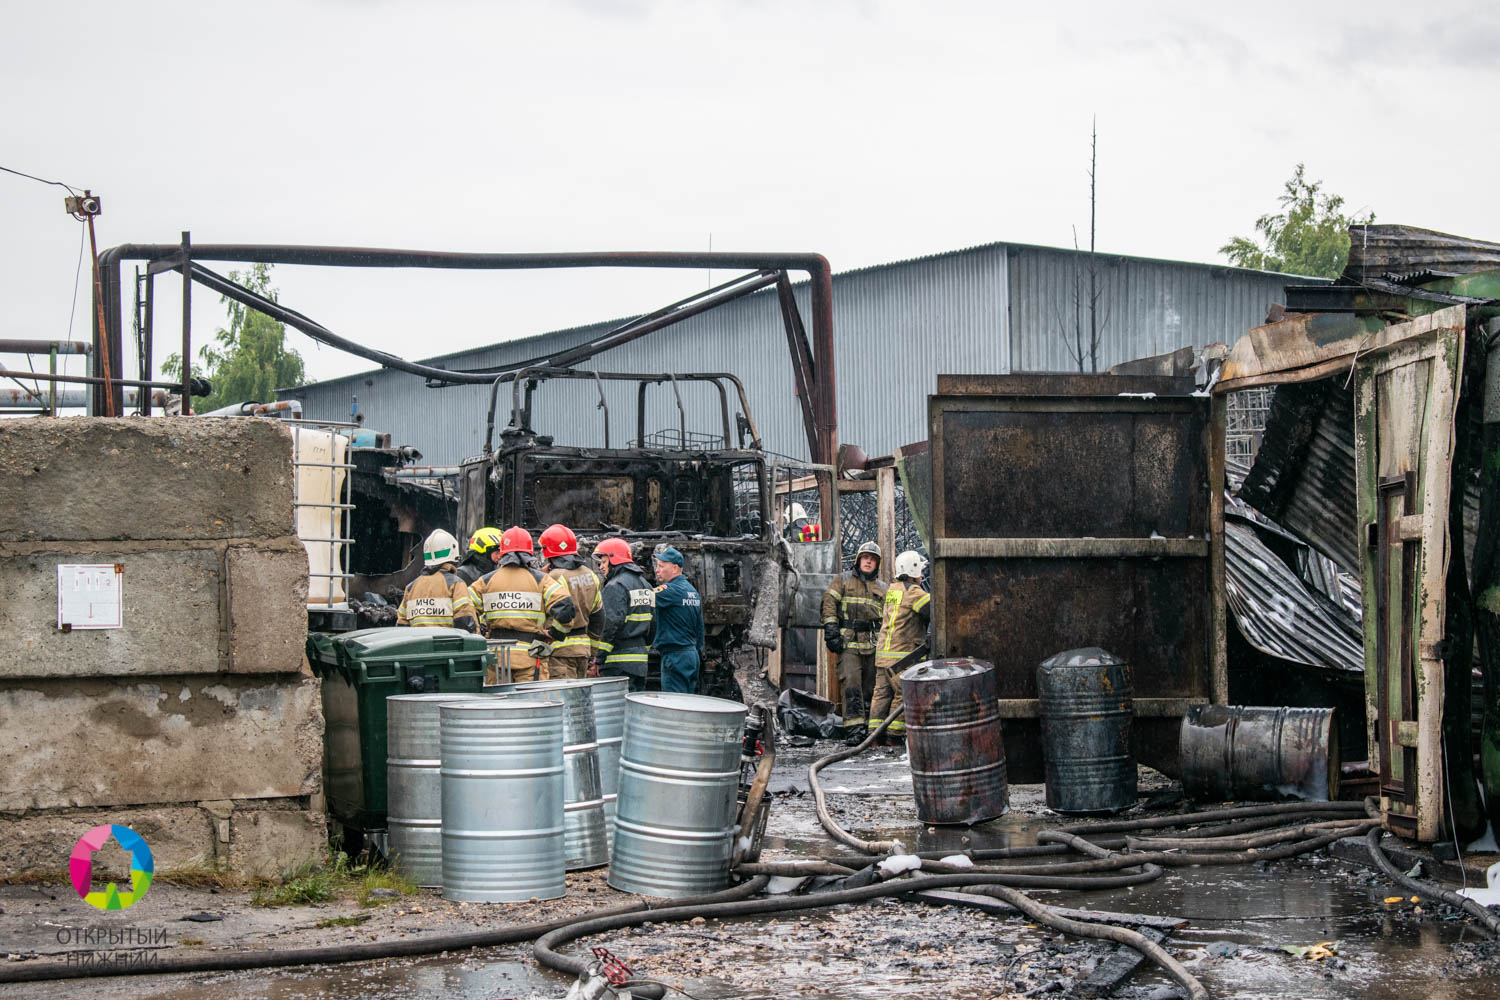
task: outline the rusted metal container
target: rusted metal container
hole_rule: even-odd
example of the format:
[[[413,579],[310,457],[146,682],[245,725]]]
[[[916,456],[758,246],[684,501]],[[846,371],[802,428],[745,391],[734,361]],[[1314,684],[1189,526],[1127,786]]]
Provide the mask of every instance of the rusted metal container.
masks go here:
[[[472,902],[508,902],[561,897],[565,891],[563,768],[564,715],[562,702],[506,698],[484,698],[440,705],[440,729],[443,897],[447,899]]]
[[[1061,813],[1112,813],[1134,806],[1137,798],[1137,769],[1131,752],[1132,688],[1130,667],[1124,660],[1102,649],[1094,647],[1061,652],[1045,660],[1035,672],[1042,722],[1047,806]]]
[[[1008,809],[1008,790],[1002,728],[996,701],[996,681],[993,664],[970,658],[953,658],[923,662],[904,671],[901,676],[911,774],[918,818],[926,824],[974,824],[1003,815]]]
[[[591,685],[570,679],[519,684],[516,691],[495,695],[507,698],[535,698],[560,701],[564,708],[564,791],[566,868],[570,871],[595,867],[608,863],[609,853],[599,766]]]
[[[1328,801],[1338,797],[1340,773],[1336,727],[1333,708],[1261,707],[1207,705],[1190,707],[1180,726],[1181,778],[1185,795],[1201,801],[1302,799],[1312,801]]]
[[[1215,610],[1215,566],[1222,567],[1222,503],[1211,484],[1223,482],[1222,451],[1209,447],[1222,430],[1222,406],[1196,394],[1193,378],[1100,374],[940,375],[928,405],[931,456],[933,656],[973,656],[995,664],[1009,780],[1024,784],[1042,780],[1044,771],[1035,666],[1055,652],[1088,642],[1104,646],[1132,664],[1134,688],[1133,752],[1138,760],[1175,776],[1180,718],[1187,704],[1227,700],[1222,608]]]
[[[703,696],[657,692],[628,693],[615,828],[608,883],[616,889],[653,896],[673,897],[703,894],[727,888],[735,828],[736,801],[747,707],[741,703]]]
[[[441,802],[439,705],[482,697],[480,695],[427,693],[390,696],[386,698],[388,835],[390,855],[400,869],[420,887],[441,887]]]

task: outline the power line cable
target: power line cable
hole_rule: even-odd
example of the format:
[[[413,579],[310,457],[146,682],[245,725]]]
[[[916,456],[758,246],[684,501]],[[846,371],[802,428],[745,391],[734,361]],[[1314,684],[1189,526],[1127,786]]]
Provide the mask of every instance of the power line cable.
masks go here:
[[[85,225],[80,223],[80,243],[77,262],[75,269],[75,282],[73,291],[67,335],[67,339],[70,340],[74,322],[82,261],[87,234]]]
[[[22,171],[0,165],[0,171],[3,171],[46,184],[62,187],[70,192],[70,194],[77,195],[76,189],[64,182],[42,178]]]

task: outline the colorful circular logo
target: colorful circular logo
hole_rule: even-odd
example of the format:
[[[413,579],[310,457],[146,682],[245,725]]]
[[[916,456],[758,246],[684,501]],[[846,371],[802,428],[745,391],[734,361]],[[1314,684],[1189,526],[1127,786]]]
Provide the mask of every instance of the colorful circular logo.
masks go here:
[[[76,842],[70,860],[70,876],[75,890],[84,901],[101,910],[117,910],[126,908],[141,900],[147,892],[152,881],[154,864],[151,852],[144,839],[128,827],[119,825],[102,825],[91,829]],[[93,853],[102,848],[112,835],[131,856],[131,886],[129,892],[121,892],[113,881],[102,891],[91,891]]]

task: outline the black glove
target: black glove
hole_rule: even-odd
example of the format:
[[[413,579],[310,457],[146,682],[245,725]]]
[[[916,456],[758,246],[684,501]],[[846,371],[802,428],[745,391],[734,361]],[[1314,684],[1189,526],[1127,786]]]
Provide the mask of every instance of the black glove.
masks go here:
[[[825,645],[829,651],[837,654],[843,652],[845,648],[845,643],[837,623],[829,622],[823,625]]]
[[[471,618],[465,617],[455,620],[455,625],[460,628],[468,632],[473,633],[477,632],[477,626],[475,620]]]

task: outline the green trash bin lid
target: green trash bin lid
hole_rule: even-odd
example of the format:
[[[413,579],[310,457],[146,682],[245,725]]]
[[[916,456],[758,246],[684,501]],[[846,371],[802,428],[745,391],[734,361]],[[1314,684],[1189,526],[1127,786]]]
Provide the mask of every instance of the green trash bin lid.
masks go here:
[[[342,649],[343,657],[353,660],[362,660],[461,655],[482,656],[487,648],[484,638],[461,629],[437,627],[382,627],[359,630],[337,635],[332,641]]]

